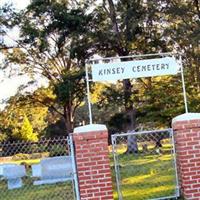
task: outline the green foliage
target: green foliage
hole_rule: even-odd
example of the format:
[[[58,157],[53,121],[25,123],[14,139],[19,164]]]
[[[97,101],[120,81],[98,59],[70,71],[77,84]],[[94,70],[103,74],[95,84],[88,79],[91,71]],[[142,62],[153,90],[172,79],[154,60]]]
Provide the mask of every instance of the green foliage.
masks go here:
[[[39,74],[43,77],[47,79],[49,83],[49,87],[55,96],[55,98],[48,98],[48,102],[44,98],[38,99],[38,103],[45,105],[51,110],[60,115],[60,118],[64,118],[67,132],[71,132],[73,128],[74,114],[83,99],[85,89],[84,84],[83,69],[85,66],[85,59],[88,58],[88,45],[89,41],[86,39],[86,34],[89,28],[91,17],[87,12],[86,4],[67,1],[46,1],[36,0],[31,2],[29,6],[16,15],[12,15],[15,19],[12,25],[17,25],[20,29],[20,39],[16,41],[17,47],[9,51],[5,52],[7,65],[4,67],[13,67],[12,63],[19,64],[22,72],[34,77],[35,74]],[[37,100],[33,95],[29,95],[29,100]]]
[[[71,97],[74,102],[80,102],[83,100],[86,90],[85,83],[83,79],[84,78],[84,74],[81,70],[79,71],[68,72],[67,74],[63,74],[62,79],[54,88],[54,92],[56,95],[57,100],[61,105],[70,104],[71,99]],[[78,88],[77,86],[78,84]]]
[[[56,136],[57,137],[62,136],[66,136],[66,129],[65,125],[64,120],[59,120],[54,123],[53,122],[49,123],[49,125],[45,128],[44,132],[45,130],[45,135],[47,138],[51,138],[52,136],[52,138]]]
[[[38,140],[38,138],[37,133],[34,133],[33,130],[32,126],[30,122],[26,116],[25,116],[23,120],[22,125],[20,129],[15,131],[14,136],[18,139],[26,141],[34,141],[34,142]]]
[[[27,116],[30,122],[33,129],[33,132],[39,133],[38,136],[39,138],[44,135],[43,131],[47,125],[47,107],[38,103],[39,102],[34,102],[32,98],[31,99],[29,95],[25,95],[17,94],[15,96],[10,98],[7,103],[7,105],[3,111],[0,114],[1,132],[5,139],[7,140],[11,140],[15,139],[15,135],[18,134],[18,133],[21,128],[23,121],[24,116]],[[44,95],[44,93],[45,92],[41,93],[41,89],[39,89],[33,93],[34,97],[40,99],[38,98],[45,97],[47,102],[47,98],[49,97],[50,99],[50,94],[48,97],[46,94],[46,97],[41,95]]]
[[[6,134],[0,133],[0,142],[2,142],[6,140],[7,138]]]
[[[22,72],[32,76],[38,72],[49,81],[49,89],[40,89],[33,93],[21,98],[22,102],[28,101],[32,105],[43,105],[50,112],[44,111],[42,117],[26,113],[34,113],[33,109],[28,109],[22,106],[33,127],[34,132],[41,132],[48,124],[51,131],[51,124],[55,125],[63,119],[67,132],[71,132],[75,124],[88,122],[87,116],[88,112],[85,101],[85,92],[84,69],[87,59],[96,54],[103,56],[121,56],[172,51],[176,53],[183,53],[183,63],[185,70],[186,86],[189,104],[189,111],[199,112],[200,71],[199,64],[200,59],[199,40],[199,28],[200,10],[198,1],[173,1],[164,0],[140,1],[132,0],[124,1],[104,0],[100,2],[85,0],[80,2],[56,0],[52,1],[34,0],[26,9],[19,13],[14,13],[9,7],[5,7],[6,11],[1,19],[3,26],[9,28],[15,25],[20,27],[20,38],[17,42],[17,46],[11,50],[5,50],[6,60],[4,67],[12,67],[13,63],[20,64]],[[118,127],[120,120],[123,124],[127,114],[132,110],[133,125],[136,121],[139,127],[152,128],[168,127],[172,118],[184,112],[181,83],[179,75],[174,77],[148,78],[119,81],[115,84],[107,84],[103,86],[99,84],[91,84],[94,119],[96,123],[107,123],[115,130],[120,130],[124,126]],[[12,130],[16,129],[22,121],[14,119],[21,115],[12,110],[13,114],[5,119],[0,119],[3,123],[3,130],[7,131],[5,135],[12,136]],[[37,122],[40,128],[37,129]],[[125,61],[130,59],[121,59]]]

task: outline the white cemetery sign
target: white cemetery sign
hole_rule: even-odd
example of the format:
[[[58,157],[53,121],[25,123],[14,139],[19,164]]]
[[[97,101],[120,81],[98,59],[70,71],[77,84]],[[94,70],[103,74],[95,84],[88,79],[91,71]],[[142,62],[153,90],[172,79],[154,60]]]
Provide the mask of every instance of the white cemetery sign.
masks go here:
[[[91,64],[92,75],[92,79],[91,81],[95,82],[114,81],[133,78],[152,77],[157,76],[170,75],[174,75],[181,72],[182,83],[183,89],[183,93],[186,113],[188,112],[186,95],[184,78],[183,71],[182,60],[180,55],[179,63],[171,53],[160,53],[158,54],[136,55],[130,56],[110,58],[100,59],[95,59],[92,61],[110,61],[102,63],[95,64]],[[90,124],[92,124],[92,116],[90,99],[89,80],[88,71],[88,67],[86,64],[86,68],[87,92],[88,102],[89,114]],[[132,59],[138,58],[147,57],[150,56],[164,56],[166,57],[152,59],[132,60],[134,61],[111,62],[112,60],[128,58],[134,58]]]
[[[178,63],[176,61],[174,57],[164,57],[166,58],[149,59],[143,60],[129,61],[121,62],[105,63],[93,64],[92,67],[92,80],[95,81],[113,81],[132,78],[151,77],[156,76],[169,75],[173,75],[178,73],[180,67]]]

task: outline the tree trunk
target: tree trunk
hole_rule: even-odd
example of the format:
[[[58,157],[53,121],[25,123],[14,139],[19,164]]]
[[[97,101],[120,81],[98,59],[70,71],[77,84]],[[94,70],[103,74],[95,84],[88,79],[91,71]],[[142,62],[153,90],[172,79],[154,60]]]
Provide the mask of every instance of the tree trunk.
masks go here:
[[[137,154],[138,152],[138,148],[136,135],[134,135],[136,123],[136,111],[133,107],[132,105],[132,107],[128,109],[131,109],[126,111],[126,115],[127,123],[124,125],[126,126],[125,129],[128,133],[133,133],[127,137],[127,149],[125,153],[128,154],[132,153],[133,154]]]
[[[72,110],[72,106],[70,105],[65,105],[64,108],[64,120],[67,132],[67,134],[72,133],[74,126],[73,121]]]
[[[128,132],[128,130],[130,131],[135,130],[136,122],[136,111],[133,105],[133,101],[131,100],[132,90],[132,85],[129,79],[124,79],[126,80],[123,80],[124,99],[124,103],[125,109],[127,116],[127,117],[130,121],[127,125],[126,129]]]
[[[133,105],[133,101],[131,100],[132,90],[132,85],[129,79],[125,79],[126,80],[123,80],[124,100],[124,105],[127,117],[127,122],[125,125],[125,130],[127,131],[131,131],[135,130],[136,122],[136,111]],[[129,51],[123,45],[123,44],[120,32],[118,22],[117,24],[117,20],[116,9],[113,0],[107,0],[108,2],[109,7],[109,11],[107,11],[108,15],[108,17],[110,17],[114,33],[115,33],[115,35],[117,43],[116,53],[120,56],[125,56],[129,55]],[[137,142],[135,137],[134,136],[130,136],[127,140],[128,140],[127,149],[127,153],[134,152],[134,153],[138,152]],[[122,59],[120,60],[124,61],[127,59]]]
[[[198,59],[197,57],[196,62],[196,68],[197,82],[197,86],[199,92],[200,90],[200,72]]]

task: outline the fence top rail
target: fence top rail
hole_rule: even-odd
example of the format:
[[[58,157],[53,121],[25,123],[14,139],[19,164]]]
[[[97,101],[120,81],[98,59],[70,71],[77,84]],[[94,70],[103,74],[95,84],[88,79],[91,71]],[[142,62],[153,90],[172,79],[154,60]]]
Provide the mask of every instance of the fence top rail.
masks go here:
[[[132,134],[137,135],[148,134],[153,133],[157,133],[168,132],[172,132],[172,129],[170,128],[168,129],[157,130],[145,131],[134,132],[132,131],[133,132],[121,133],[113,134],[112,137],[113,138],[125,136],[134,135]]]

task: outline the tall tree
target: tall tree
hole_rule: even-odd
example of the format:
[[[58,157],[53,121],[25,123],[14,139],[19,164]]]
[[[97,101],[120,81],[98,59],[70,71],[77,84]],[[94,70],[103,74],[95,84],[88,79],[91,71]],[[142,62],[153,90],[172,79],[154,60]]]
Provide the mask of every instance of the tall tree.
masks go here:
[[[196,90],[196,92],[200,92],[200,68],[199,64],[200,56],[200,49],[199,44],[200,34],[199,30],[200,26],[199,19],[200,21],[200,9],[199,11],[200,3],[198,0],[191,1],[187,0],[183,0],[179,1],[177,0],[173,1],[163,0],[166,6],[164,9],[164,11],[167,15],[164,34],[167,39],[167,45],[172,48],[177,52],[182,53],[183,57],[184,65],[186,68],[185,73],[187,78],[189,82],[192,82]]]
[[[96,13],[94,23],[94,32],[93,36],[96,41],[96,47],[100,53],[105,56],[126,56],[134,54],[145,53],[153,53],[159,51],[166,51],[167,47],[158,27],[158,23],[162,21],[161,13],[162,5],[161,1],[139,1],[135,0],[131,1],[123,1],[103,0],[103,3],[93,12]],[[134,86],[133,82],[128,79],[123,80],[123,93],[124,99],[123,103],[126,113],[129,117],[131,121],[130,126],[126,129],[132,130],[136,127],[136,106],[134,100],[133,93],[137,90]],[[126,61],[128,59],[121,59],[122,61]]]
[[[6,51],[7,61],[7,65],[13,67],[8,63],[14,63],[21,66],[23,72],[33,76],[39,73],[48,80],[53,92],[56,96],[56,101],[60,104],[59,108],[52,104],[51,107],[53,109],[63,117],[65,121],[67,132],[71,132],[73,128],[74,116],[75,111],[82,101],[85,94],[84,71],[85,60],[88,56],[87,45],[87,41],[81,41],[89,28],[90,20],[90,16],[86,14],[87,10],[84,5],[70,1],[61,1],[57,0],[51,1],[45,0],[35,0],[24,10],[20,13],[15,15],[13,22],[13,25],[17,25],[20,29],[20,39],[15,41],[18,45],[11,51]],[[77,51],[74,45],[79,40],[82,46],[81,51]]]

